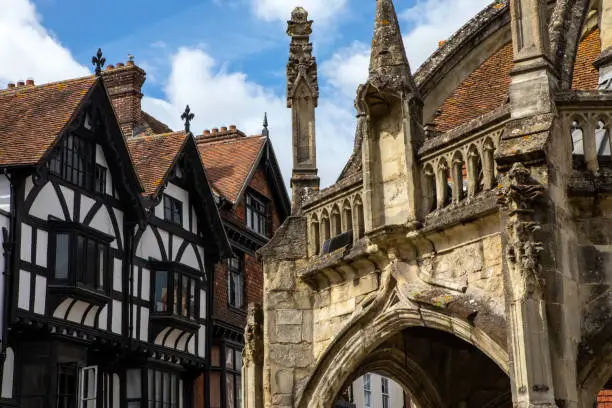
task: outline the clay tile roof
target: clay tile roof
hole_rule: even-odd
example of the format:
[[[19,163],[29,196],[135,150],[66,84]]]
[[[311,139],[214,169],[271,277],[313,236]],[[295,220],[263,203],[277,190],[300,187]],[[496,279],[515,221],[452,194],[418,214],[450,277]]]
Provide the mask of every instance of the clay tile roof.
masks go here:
[[[239,137],[217,141],[208,141],[200,136],[197,140],[200,153],[209,179],[216,191],[229,200],[234,203],[237,201],[238,197],[252,172],[262,149],[266,142],[267,138],[263,136],[252,136],[248,137]]]
[[[37,163],[55,142],[64,129],[72,120],[83,100],[97,80],[94,76],[80,78],[37,86],[26,86],[13,89],[0,91],[0,165],[4,166],[21,165],[32,165]]]
[[[143,119],[146,127],[147,133],[156,134],[161,134],[170,133],[174,131],[165,124],[149,114],[143,111],[142,113]]]
[[[168,133],[159,135],[143,136],[128,139],[127,144],[137,173],[144,190],[144,195],[149,196],[154,196],[158,193],[159,189],[164,183],[179,153],[183,148],[187,140],[186,132],[182,132]]]
[[[513,56],[512,43],[508,43],[491,56],[465,79],[449,96],[439,108],[440,114],[434,120],[438,131],[445,132],[479,117],[500,107],[506,103],[509,95],[510,77],[510,72],[513,67]],[[601,45],[600,41],[599,30],[596,29],[586,35],[582,40],[579,46],[575,64],[573,85],[573,89],[588,90],[597,89],[598,81],[598,72],[592,65],[600,54]]]

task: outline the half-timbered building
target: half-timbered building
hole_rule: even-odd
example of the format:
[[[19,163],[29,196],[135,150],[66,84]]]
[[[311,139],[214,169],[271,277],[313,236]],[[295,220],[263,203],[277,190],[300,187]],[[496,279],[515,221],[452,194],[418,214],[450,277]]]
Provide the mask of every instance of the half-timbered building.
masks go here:
[[[119,121],[105,81],[98,68],[98,75],[46,85],[22,84],[0,91],[0,224],[4,258],[0,265],[3,367],[0,405],[39,408],[142,408],[148,407],[190,408],[193,404],[193,383],[206,367],[208,343],[209,281],[213,265],[232,253],[192,134],[184,132],[126,140],[124,125]]]

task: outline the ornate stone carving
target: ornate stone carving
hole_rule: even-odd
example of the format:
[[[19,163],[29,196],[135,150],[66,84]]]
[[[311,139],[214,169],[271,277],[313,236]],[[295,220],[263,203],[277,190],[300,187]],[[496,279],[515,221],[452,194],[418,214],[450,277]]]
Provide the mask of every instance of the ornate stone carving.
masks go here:
[[[262,305],[250,303],[248,307],[247,322],[245,329],[245,345],[242,354],[244,365],[257,364],[263,364],[263,321],[264,317]]]
[[[289,60],[287,67],[287,103],[289,108],[291,108],[293,99],[300,96],[295,94],[299,84],[303,79],[310,92],[309,96],[313,101],[315,106],[317,106],[319,93],[316,58],[312,55],[313,47],[308,38],[312,32],[312,20],[308,20],[308,13],[303,7],[297,7],[292,13],[292,18],[288,22],[287,34],[291,37]]]
[[[535,233],[541,229],[541,225],[536,221],[534,216],[537,205],[543,200],[545,188],[531,179],[529,170],[520,163],[515,163],[508,174],[509,184],[501,189],[498,201],[502,209],[509,211],[509,218],[507,226],[508,238],[507,258],[512,278],[512,289],[514,293],[515,299],[542,298],[542,285],[540,255],[544,248],[543,244],[535,239]]]

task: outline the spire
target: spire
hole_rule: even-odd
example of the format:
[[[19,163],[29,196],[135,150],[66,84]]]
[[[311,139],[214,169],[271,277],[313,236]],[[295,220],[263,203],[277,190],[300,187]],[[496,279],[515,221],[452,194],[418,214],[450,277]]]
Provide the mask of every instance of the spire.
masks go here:
[[[267,116],[267,111],[264,115],[263,128],[262,132],[262,136],[269,137],[268,121]]]
[[[396,12],[392,0],[377,0],[376,9],[376,16],[369,70],[369,81],[372,85],[381,90],[386,89],[390,91],[403,91],[406,87],[410,91],[416,93],[416,87],[410,69],[403,42]]]

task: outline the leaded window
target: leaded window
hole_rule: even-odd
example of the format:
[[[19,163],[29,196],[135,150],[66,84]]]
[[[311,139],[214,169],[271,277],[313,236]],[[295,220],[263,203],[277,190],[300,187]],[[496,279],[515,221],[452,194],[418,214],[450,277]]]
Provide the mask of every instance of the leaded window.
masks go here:
[[[148,372],[148,408],[177,408],[179,404],[179,396],[181,391],[180,386],[180,381],[177,374],[171,372],[149,369]]]
[[[174,198],[164,194],[164,220],[177,225],[181,226],[183,223],[183,213],[182,202]]]
[[[228,297],[229,305],[236,308],[242,308],[244,305],[244,285],[243,262],[243,256],[235,255],[228,260]]]
[[[268,236],[269,230],[269,221],[268,206],[266,202],[263,198],[257,197],[253,194],[247,192],[246,197],[246,224],[249,229],[261,235]]]
[[[49,166],[50,172],[60,177],[68,182],[88,190],[93,190],[95,166],[95,144],[90,141],[70,133],[66,138],[63,139],[58,149],[50,161]]]
[[[189,319],[195,319],[197,316],[196,303],[196,298],[199,291],[199,280],[194,277],[190,274],[180,271],[174,271],[169,268],[169,270],[156,270],[155,275],[154,312],[180,316]]]
[[[102,291],[106,289],[106,284],[108,256],[109,249],[108,240],[75,231],[67,232],[62,231],[55,234],[54,247],[54,267],[53,276],[56,281],[60,283],[71,283]]]

